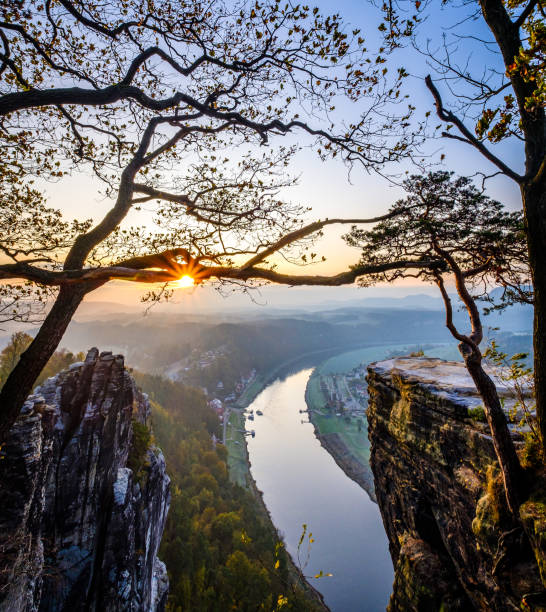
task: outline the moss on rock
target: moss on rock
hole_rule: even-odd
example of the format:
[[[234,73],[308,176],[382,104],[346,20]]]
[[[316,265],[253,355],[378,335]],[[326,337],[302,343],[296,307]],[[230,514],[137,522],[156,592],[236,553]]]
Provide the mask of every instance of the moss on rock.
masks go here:
[[[538,500],[531,499],[523,504],[520,508],[520,516],[525,530],[529,538],[539,569],[542,582],[546,589],[546,502],[544,499]]]
[[[152,441],[152,436],[150,430],[145,424],[133,419],[132,422],[132,428],[133,434],[127,462],[127,466],[132,470],[136,478],[140,480],[142,476],[142,471],[146,464],[146,456]]]
[[[407,533],[402,536],[401,541],[402,546],[395,570],[395,582],[391,599],[387,608],[388,612],[404,612],[408,610],[455,612],[462,612],[468,610],[469,603],[464,593],[445,570],[445,565],[443,561],[424,540]]]

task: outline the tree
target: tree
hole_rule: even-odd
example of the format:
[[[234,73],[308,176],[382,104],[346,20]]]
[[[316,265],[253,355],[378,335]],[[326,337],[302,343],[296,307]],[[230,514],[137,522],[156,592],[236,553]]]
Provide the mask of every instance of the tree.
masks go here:
[[[0,388],[2,387],[10,373],[18,362],[21,355],[28,347],[32,341],[32,337],[24,332],[16,332],[12,336],[9,344],[4,348],[0,354]]]
[[[442,8],[450,8],[439,17],[445,24],[442,41],[435,46],[429,39],[424,47],[418,43],[419,26],[426,24],[428,16],[439,4],[425,0],[417,2],[386,2],[382,5],[385,18],[379,29],[384,32],[386,46],[393,51],[410,41],[420,49],[442,83],[440,88],[429,74],[424,80],[432,96],[437,116],[446,127],[441,133],[442,137],[459,141],[472,147],[494,166],[492,175],[501,174],[518,184],[521,193],[532,283],[534,290],[534,370],[538,421],[542,439],[546,444],[546,263],[544,257],[546,242],[546,81],[546,42],[545,5],[543,0],[481,0],[477,2],[442,0]],[[508,140],[522,143],[521,169],[506,162],[493,146]],[[427,27],[426,34],[429,38],[432,30]],[[468,31],[473,23],[477,26],[473,31]],[[492,34],[493,40],[487,40],[487,33]]]
[[[271,255],[319,232],[324,226],[349,220],[330,219],[302,227],[300,219],[306,209],[278,201],[277,190],[288,182],[284,176],[293,148],[256,153],[258,145],[267,145],[271,137],[298,131],[311,137],[322,157],[339,155],[349,162],[359,160],[373,169],[411,154],[414,136],[405,129],[411,105],[400,115],[392,109],[407,102],[399,91],[406,73],[398,70],[389,82],[381,63],[367,57],[359,31],[347,31],[339,16],[324,16],[304,5],[242,2],[237,7],[219,0],[204,3],[169,0],[156,5],[129,0],[83,2],[22,0],[0,7],[0,137],[5,154],[0,173],[4,213],[0,247],[4,259],[0,266],[3,303],[21,304],[20,319],[33,315],[28,298],[56,298],[36,336],[11,373],[0,393],[0,440],[7,433],[40,371],[54,352],[70,320],[85,295],[114,278],[144,283],[167,283],[188,274],[198,282],[211,278],[245,282],[254,279],[292,284],[341,284],[353,282],[361,271],[350,270],[334,277],[284,276],[265,263]],[[41,180],[57,180],[73,172],[95,176],[113,205],[100,221],[67,221],[47,201],[39,185]],[[360,121],[336,127],[329,119],[339,95],[368,104]],[[155,207],[155,232],[130,224],[142,204]],[[152,288],[148,297],[156,300],[169,290]],[[385,127],[391,124],[400,126],[394,138]],[[407,266],[427,264],[408,261]]]
[[[250,612],[252,610],[266,610],[271,609],[271,599],[269,582],[269,578],[266,569],[257,567],[251,563],[243,551],[237,550],[228,557],[223,574],[225,578],[231,598],[230,604],[236,609]]]
[[[349,243],[362,249],[362,260],[379,264],[404,258],[429,259],[435,256],[444,261],[444,267],[411,273],[401,269],[377,275],[374,280],[392,281],[410,276],[433,282],[438,286],[445,305],[447,328],[459,343],[459,351],[481,397],[503,479],[508,506],[515,517],[522,499],[522,482],[520,465],[494,382],[484,370],[480,345],[483,339],[483,329],[476,297],[486,293],[491,284],[500,284],[515,289],[524,301],[530,301],[527,255],[522,213],[505,211],[500,203],[489,198],[475,188],[467,177],[455,178],[448,172],[434,172],[424,176],[412,176],[403,183],[409,195],[392,206],[391,212],[399,211],[398,216],[383,221],[368,231],[354,228],[347,238]],[[446,276],[453,276],[457,293],[468,314],[471,333],[464,333],[454,324],[452,303],[445,284]]]
[[[18,362],[23,352],[29,347],[33,340],[32,336],[23,332],[16,332],[11,337],[10,341],[0,354],[0,390]],[[84,353],[79,353],[75,355],[69,351],[62,349],[54,352],[44,368],[35,381],[35,386],[39,385],[48,378],[55,375],[77,361],[83,361],[84,357]]]

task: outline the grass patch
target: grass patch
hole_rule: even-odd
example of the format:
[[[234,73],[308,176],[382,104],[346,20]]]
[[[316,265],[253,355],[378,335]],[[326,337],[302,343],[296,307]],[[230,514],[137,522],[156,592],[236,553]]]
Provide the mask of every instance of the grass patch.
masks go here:
[[[480,405],[473,408],[468,408],[468,414],[471,419],[475,421],[486,423],[487,422],[484,407]]]
[[[257,375],[253,382],[246,388],[237,401],[237,406],[241,407],[245,407],[249,405],[264,388],[266,386],[267,374],[263,375],[259,374],[261,375]]]
[[[308,382],[306,390],[305,397],[308,407],[313,410],[323,411],[326,407],[326,399],[320,388],[320,379],[315,370],[311,376]]]
[[[344,417],[329,416],[314,413],[311,419],[321,435],[336,433],[340,435],[348,449],[355,458],[368,465],[370,453],[370,444],[368,439],[366,423],[362,426],[359,432],[358,420],[363,420],[362,417],[352,418],[348,424]]]
[[[340,435],[352,455],[359,461],[367,465],[369,461],[370,449],[367,433],[367,422],[365,418],[359,416],[350,418],[347,422],[346,416],[338,417],[326,409],[326,399],[320,387],[318,374],[316,370],[309,380],[306,392],[306,400],[310,413],[310,420],[314,424],[320,435],[336,433]],[[359,420],[361,425],[359,430]]]
[[[246,442],[243,434],[245,423],[245,418],[241,411],[231,411],[226,430],[226,445],[228,453],[227,461],[230,480],[244,487],[248,487],[248,481],[249,471],[246,453]]]

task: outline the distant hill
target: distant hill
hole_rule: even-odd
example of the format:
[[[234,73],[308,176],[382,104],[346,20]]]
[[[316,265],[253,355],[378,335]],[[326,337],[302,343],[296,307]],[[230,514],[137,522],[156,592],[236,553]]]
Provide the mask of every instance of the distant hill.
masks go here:
[[[322,307],[301,307],[285,308],[259,307],[189,313],[178,313],[154,308],[147,316],[143,304],[126,305],[108,301],[84,302],[77,312],[60,345],[77,352],[93,346],[124,353],[129,363],[149,371],[181,359],[181,355],[194,348],[205,351],[220,345],[233,343],[249,352],[253,341],[262,350],[277,356],[289,350],[302,352],[334,346],[354,347],[377,342],[451,342],[452,338],[445,328],[443,304],[440,298],[423,293],[399,297],[371,297],[358,300],[350,299],[345,302],[326,301]],[[504,333],[531,334],[533,311],[531,306],[517,305],[482,318],[485,328],[499,328]],[[454,298],[455,321],[463,331],[468,327],[467,317]],[[11,325],[0,333],[0,347],[7,343],[16,326]],[[25,332],[36,334],[37,326],[27,326]]]
[[[412,309],[443,310],[443,303],[440,297],[436,298],[427,294],[416,294],[398,298],[386,298],[378,297],[366,298],[358,302],[358,306],[365,308]]]
[[[351,304],[345,307],[314,312],[304,311],[263,311],[264,316],[245,316],[241,313],[214,315],[170,315],[155,312],[147,317],[130,314],[100,318],[100,308],[95,320],[85,318],[73,321],[66,332],[61,344],[72,351],[85,349],[92,345],[126,354],[128,363],[145,371],[158,371],[185,358],[193,351],[201,353],[221,348],[240,369],[266,368],[275,363],[302,353],[332,348],[349,349],[370,344],[454,342],[446,328],[443,309],[438,308],[438,301],[428,296],[412,296],[407,299],[389,299],[382,305],[381,301],[368,300],[374,307],[357,307]],[[527,309],[513,309],[484,318],[485,326],[502,328],[503,333],[530,333],[532,320]],[[468,326],[466,312],[455,311],[455,322],[465,331]],[[394,301],[397,307],[387,306]],[[413,305],[417,300],[419,307]]]

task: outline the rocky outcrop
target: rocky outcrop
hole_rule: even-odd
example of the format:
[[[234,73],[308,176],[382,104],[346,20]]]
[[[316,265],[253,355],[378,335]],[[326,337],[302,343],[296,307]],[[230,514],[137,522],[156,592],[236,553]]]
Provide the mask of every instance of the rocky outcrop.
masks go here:
[[[480,400],[462,364],[425,358],[399,358],[370,365],[368,372],[370,400],[368,414],[371,460],[377,497],[388,536],[395,569],[395,578],[389,610],[396,611],[478,610],[513,611],[523,609],[546,610],[539,603],[544,589],[537,566],[537,560],[544,551],[544,516],[536,504],[528,509],[522,524],[514,524],[504,512],[503,492],[497,474],[494,450],[486,425],[480,421]]]
[[[1,451],[0,468],[0,609],[12,612],[97,610],[152,611],[164,609],[168,585],[165,566],[156,558],[170,500],[169,483],[162,452],[150,442],[150,406],[147,398],[136,389],[134,382],[124,367],[123,357],[91,349],[83,363],[73,364],[69,369],[50,379],[30,397]]]

